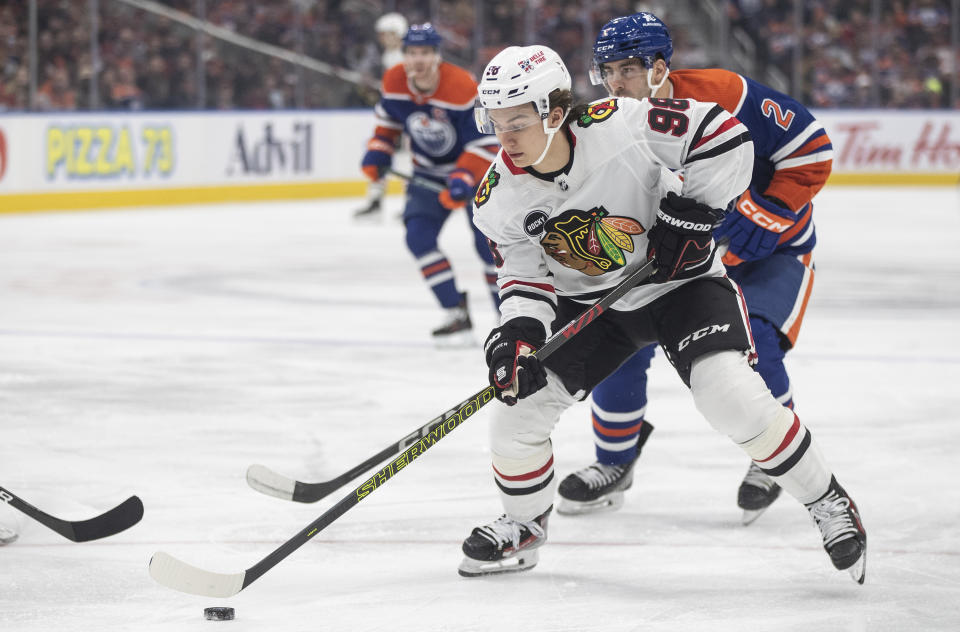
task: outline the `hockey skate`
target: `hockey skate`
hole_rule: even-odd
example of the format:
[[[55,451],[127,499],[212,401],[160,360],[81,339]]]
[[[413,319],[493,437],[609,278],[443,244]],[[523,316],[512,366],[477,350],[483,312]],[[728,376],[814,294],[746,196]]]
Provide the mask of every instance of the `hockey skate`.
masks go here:
[[[462,547],[465,556],[459,567],[459,574],[465,577],[474,577],[487,575],[518,572],[532,569],[538,563],[538,548],[547,541],[547,524],[552,505],[543,514],[528,522],[521,522],[511,519],[504,515],[487,525],[474,528],[470,536],[464,540]]]
[[[623,504],[624,492],[632,486],[635,459],[628,464],[616,465],[608,465],[598,462],[577,471],[567,476],[559,485],[558,492],[561,498],[557,508],[559,515],[578,515],[618,510]]]
[[[742,525],[749,525],[768,509],[780,494],[781,488],[752,461],[738,491],[738,506],[743,510]]]
[[[630,463],[615,465],[607,465],[598,461],[565,477],[557,489],[561,499],[557,509],[559,514],[572,516],[618,510],[623,504],[625,491],[631,488],[633,479],[633,471],[642,448],[654,427],[649,422],[643,421],[638,437],[637,454]]]
[[[0,503],[0,546],[12,543],[18,539],[19,534],[17,529],[18,523],[15,513],[12,509],[8,509],[4,503]]]
[[[451,348],[472,346],[476,344],[473,334],[472,325],[467,305],[467,295],[461,292],[459,305],[444,310],[446,317],[442,325],[432,331],[433,340],[438,347],[445,348]]]
[[[839,570],[848,570],[852,578],[860,584],[864,584],[867,546],[867,537],[860,518],[859,512],[854,502],[832,476],[827,493],[820,499],[806,506],[813,520],[820,530],[824,548],[829,555],[834,566]]]
[[[380,221],[382,217],[382,198],[369,198],[367,205],[354,212],[354,219],[364,221]]]
[[[2,525],[0,525],[0,546],[12,543],[18,539],[18,533],[12,529]]]

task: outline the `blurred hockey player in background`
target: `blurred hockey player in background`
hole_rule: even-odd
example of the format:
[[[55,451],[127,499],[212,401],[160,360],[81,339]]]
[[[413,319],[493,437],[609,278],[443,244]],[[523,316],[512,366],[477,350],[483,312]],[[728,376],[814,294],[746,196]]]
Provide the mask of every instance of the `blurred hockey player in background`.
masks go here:
[[[650,12],[613,19],[603,27],[594,44],[593,84],[604,84],[611,96],[640,98],[651,97],[715,101],[745,124],[753,139],[754,167],[749,189],[740,196],[735,209],[714,232],[714,238],[729,245],[723,259],[730,277],[742,287],[750,317],[750,324],[759,359],[755,368],[780,404],[793,409],[792,387],[782,360],[796,341],[813,284],[814,268],[811,254],[816,241],[810,200],[822,188],[830,174],[833,154],[830,138],[808,110],[792,98],[738,74],[722,69],[669,70],[673,45],[666,25]],[[566,477],[559,486],[559,513],[574,514],[619,508],[625,490],[631,487],[634,465],[652,428],[645,419],[647,370],[654,355],[655,344],[639,351],[593,391],[592,414],[597,462]],[[753,460],[738,490],[738,506],[744,510],[743,522],[748,525],[777,498],[781,489],[769,475],[779,473],[774,465]]]
[[[408,135],[413,159],[413,177],[408,185],[403,215],[407,247],[416,259],[424,279],[445,311],[444,321],[431,333],[439,346],[464,345],[473,339],[466,294],[458,290],[450,262],[438,246],[439,233],[453,210],[465,207],[467,222],[473,218],[472,198],[480,179],[495,156],[498,148],[495,137],[479,133],[472,119],[477,84],[466,70],[440,59],[441,38],[434,27],[428,23],[410,27],[404,38],[404,64],[390,68],[384,76],[380,100],[375,109],[377,124],[362,161],[362,170],[372,183],[382,183],[391,166],[398,137]],[[485,279],[495,306],[499,301],[493,258],[482,233],[472,226],[475,248],[484,263]],[[422,182],[428,181],[444,189],[439,193]]]
[[[506,514],[476,529],[463,542],[462,576],[522,571],[536,565],[539,547],[546,542],[548,521],[556,489],[551,433],[562,412],[589,392],[639,349],[658,341],[706,420],[764,467],[781,487],[808,507],[821,532],[824,547],[836,568],[848,570],[861,583],[865,575],[866,536],[855,505],[834,477],[815,440],[793,411],[779,403],[750,364],[755,354],[742,295],[717,258],[713,232],[751,181],[754,149],[747,128],[719,105],[676,98],[642,100],[606,98],[587,106],[572,106],[571,79],[559,55],[544,46],[509,47],[491,59],[480,81],[476,120],[483,132],[495,134],[503,147],[476,195],[475,222],[489,238],[498,266],[502,323],[489,334],[484,348],[491,386],[502,403],[492,410],[490,431],[493,473]],[[557,325],[569,322],[649,257],[657,267],[649,282],[634,288],[542,363],[534,353]]]
[[[376,36],[382,51],[381,58],[381,64],[384,73],[392,67],[403,62],[403,39],[408,29],[408,22],[404,16],[394,11],[383,15],[376,21],[375,26]]]
[[[380,79],[390,68],[403,62],[403,39],[408,29],[408,22],[404,16],[394,11],[383,15],[376,21],[375,26],[376,37],[381,50],[380,62],[381,72]],[[382,210],[383,200],[386,190],[386,179],[380,179],[368,182],[366,199],[363,207],[356,211],[355,215],[356,219],[382,219]],[[399,137],[397,141],[396,152],[409,152],[408,148],[404,146],[403,138]]]

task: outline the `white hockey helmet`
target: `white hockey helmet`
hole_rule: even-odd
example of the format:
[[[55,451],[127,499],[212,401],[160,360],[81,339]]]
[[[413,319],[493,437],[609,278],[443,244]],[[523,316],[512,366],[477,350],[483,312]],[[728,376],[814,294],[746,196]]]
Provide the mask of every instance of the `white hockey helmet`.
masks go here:
[[[375,27],[375,31],[379,33],[384,32],[392,33],[401,38],[408,32],[408,23],[405,17],[399,13],[392,12],[383,15],[376,20]]]
[[[501,109],[529,103],[534,105],[543,123],[545,133],[552,134],[557,128],[548,128],[547,121],[550,111],[550,93],[556,90],[571,90],[572,83],[569,72],[559,55],[549,47],[540,45],[522,47],[512,46],[501,51],[486,66],[478,87],[478,99],[474,114],[479,132],[494,134],[494,126],[489,116],[489,110]]]

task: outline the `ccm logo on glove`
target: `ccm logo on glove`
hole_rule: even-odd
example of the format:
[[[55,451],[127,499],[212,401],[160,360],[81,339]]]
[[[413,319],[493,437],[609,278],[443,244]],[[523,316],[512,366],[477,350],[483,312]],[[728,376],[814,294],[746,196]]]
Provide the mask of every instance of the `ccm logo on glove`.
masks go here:
[[[737,205],[737,210],[757,225],[769,231],[774,232],[779,234],[784,232],[794,225],[795,220],[768,212],[757,205],[752,198],[748,190],[741,197]]]

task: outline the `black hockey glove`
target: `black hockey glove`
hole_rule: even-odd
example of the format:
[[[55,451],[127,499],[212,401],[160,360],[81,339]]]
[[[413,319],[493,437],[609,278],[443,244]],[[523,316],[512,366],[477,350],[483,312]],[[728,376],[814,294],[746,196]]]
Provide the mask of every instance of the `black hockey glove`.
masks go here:
[[[712,241],[712,230],[723,220],[723,211],[709,207],[694,200],[670,192],[660,202],[656,223],[647,233],[648,240],[647,257],[654,260],[657,270],[651,278],[652,283],[660,283],[694,277],[708,270],[713,260],[714,252]]]
[[[489,382],[495,389],[497,398],[511,406],[521,399],[531,395],[547,385],[547,377],[545,371],[537,357],[530,354],[545,343],[545,331],[543,326],[538,320],[528,317],[517,317],[492,330],[487,339],[484,346],[486,361],[489,368]]]

